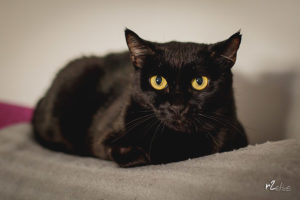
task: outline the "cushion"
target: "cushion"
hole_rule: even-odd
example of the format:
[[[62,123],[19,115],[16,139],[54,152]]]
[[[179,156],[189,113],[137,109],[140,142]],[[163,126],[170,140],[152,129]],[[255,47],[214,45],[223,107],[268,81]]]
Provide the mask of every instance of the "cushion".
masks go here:
[[[31,119],[33,113],[33,109],[32,109],[28,107],[12,104],[1,102],[0,103],[0,129],[1,129],[6,126],[11,125],[15,123],[25,122],[29,122]]]
[[[224,199],[239,199],[300,199],[300,140],[286,140],[249,146],[239,150],[211,155],[194,159],[173,163],[132,168],[119,168],[115,163],[90,157],[81,157],[48,150],[38,144],[32,139],[31,126],[27,124],[17,124],[0,131],[0,199],[50,199],[90,199],[151,199],[155,200],[162,199],[180,200],[185,199]]]

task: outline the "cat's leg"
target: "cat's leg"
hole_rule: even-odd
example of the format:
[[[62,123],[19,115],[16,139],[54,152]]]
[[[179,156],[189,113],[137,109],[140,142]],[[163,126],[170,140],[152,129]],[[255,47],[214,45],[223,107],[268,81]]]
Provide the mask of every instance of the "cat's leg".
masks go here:
[[[141,146],[135,145],[131,143],[132,139],[126,138],[126,135],[123,135],[122,131],[106,131],[102,128],[101,132],[97,131],[92,134],[91,135],[89,143],[91,144],[90,153],[94,156],[102,159],[109,160],[116,162],[120,167],[130,167],[139,166],[143,165],[150,164],[150,157],[146,151]]]
[[[112,160],[116,162],[120,167],[132,167],[145,165],[150,164],[150,158],[148,154],[143,150],[143,148],[135,146],[123,146],[113,145],[115,146],[108,147],[107,153],[108,153],[110,160]]]

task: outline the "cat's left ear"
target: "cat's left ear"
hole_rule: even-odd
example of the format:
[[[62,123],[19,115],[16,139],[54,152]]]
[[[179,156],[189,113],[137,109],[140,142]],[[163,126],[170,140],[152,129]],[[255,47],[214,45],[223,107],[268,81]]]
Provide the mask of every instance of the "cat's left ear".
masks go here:
[[[226,65],[223,67],[230,67],[230,68],[235,64],[238,50],[241,42],[242,36],[240,33],[240,31],[238,31],[229,38],[227,40],[211,45],[210,52],[211,50],[211,56],[222,62],[223,65]]]
[[[151,48],[151,43],[147,41],[140,38],[137,34],[132,31],[128,29],[126,29],[125,32],[126,41],[129,49],[130,55],[131,60],[133,64],[136,68],[142,68],[144,64],[144,62],[147,56],[155,54],[153,48]]]

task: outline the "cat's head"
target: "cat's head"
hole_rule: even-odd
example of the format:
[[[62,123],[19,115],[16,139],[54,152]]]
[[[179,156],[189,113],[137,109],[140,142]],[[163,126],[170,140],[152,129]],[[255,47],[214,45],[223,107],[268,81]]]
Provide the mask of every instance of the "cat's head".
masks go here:
[[[205,115],[207,119],[212,118],[217,114],[234,114],[234,103],[232,89],[232,78],[231,69],[236,60],[237,53],[241,40],[241,35],[239,31],[226,40],[212,44],[187,43],[179,42],[157,43],[144,40],[131,30],[126,29],[125,32],[126,39],[130,54],[131,60],[135,69],[134,92],[133,97],[137,103],[146,109],[152,110],[157,118],[166,126],[177,131],[186,132],[201,125],[202,122],[207,121],[203,115]]]

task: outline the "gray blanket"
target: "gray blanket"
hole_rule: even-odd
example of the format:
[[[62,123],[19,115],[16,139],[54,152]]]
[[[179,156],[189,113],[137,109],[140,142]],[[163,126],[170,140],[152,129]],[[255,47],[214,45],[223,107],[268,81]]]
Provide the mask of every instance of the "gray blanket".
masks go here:
[[[197,200],[202,199],[231,199],[268,199],[272,200],[281,199],[300,199],[300,140],[287,140],[275,142],[269,142],[226,153],[221,153],[199,158],[163,165],[149,166],[126,169],[118,168],[114,163],[93,158],[73,156],[58,152],[53,152],[38,145],[31,139],[31,127],[27,124],[19,124],[0,131],[0,199],[26,199],[30,200],[37,199],[73,199],[151,199],[160,200],[193,199]]]

